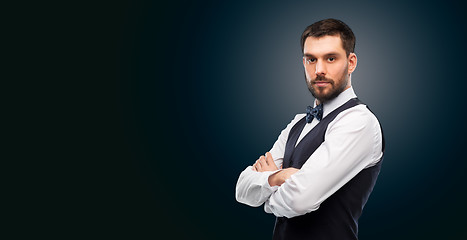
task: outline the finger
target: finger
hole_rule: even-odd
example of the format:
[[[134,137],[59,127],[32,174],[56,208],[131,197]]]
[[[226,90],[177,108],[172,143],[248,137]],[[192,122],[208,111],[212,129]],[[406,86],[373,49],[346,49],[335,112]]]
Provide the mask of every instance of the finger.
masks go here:
[[[266,154],[266,161],[268,164],[269,165],[275,164],[271,154],[272,153],[268,152]]]
[[[252,165],[252,169],[253,171],[257,171],[256,168],[256,163]]]
[[[256,165],[257,170],[260,171],[261,171],[262,167],[260,160],[257,160]]]
[[[269,165],[266,160],[264,156],[261,156],[259,160],[260,163],[262,167],[264,167],[268,165]]]

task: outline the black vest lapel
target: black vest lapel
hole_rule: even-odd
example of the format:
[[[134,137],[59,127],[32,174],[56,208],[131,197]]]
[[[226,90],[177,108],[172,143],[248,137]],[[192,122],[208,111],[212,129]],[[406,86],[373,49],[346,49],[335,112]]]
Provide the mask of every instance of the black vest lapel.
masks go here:
[[[282,166],[285,168],[291,167],[291,162],[290,160],[294,151],[296,144],[297,141],[306,123],[306,117],[304,117],[300,120],[294,125],[289,133],[288,139],[286,144],[286,148],[284,154],[284,158]]]

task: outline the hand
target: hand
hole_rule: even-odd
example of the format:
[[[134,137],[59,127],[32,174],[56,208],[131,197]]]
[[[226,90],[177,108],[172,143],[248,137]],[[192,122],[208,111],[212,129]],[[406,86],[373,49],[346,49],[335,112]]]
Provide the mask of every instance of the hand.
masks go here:
[[[290,178],[291,176],[292,175],[298,171],[299,171],[299,169],[290,167],[292,168],[290,168],[282,169],[282,170],[275,173],[269,176],[268,181],[270,186],[278,186],[282,185],[285,181],[285,180]]]
[[[266,154],[266,158],[264,155],[259,158],[253,166],[253,170],[259,172],[270,171],[274,171],[279,169],[275,164],[271,154],[272,153],[268,152]]]

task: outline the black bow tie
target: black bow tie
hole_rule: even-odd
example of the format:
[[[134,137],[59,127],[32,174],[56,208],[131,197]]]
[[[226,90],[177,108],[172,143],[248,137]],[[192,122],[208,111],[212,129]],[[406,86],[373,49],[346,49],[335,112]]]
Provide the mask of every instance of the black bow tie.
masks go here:
[[[314,117],[315,118],[319,121],[322,119],[323,111],[323,105],[321,104],[313,108],[311,106],[307,106],[306,113],[306,119],[307,123],[311,123]]]

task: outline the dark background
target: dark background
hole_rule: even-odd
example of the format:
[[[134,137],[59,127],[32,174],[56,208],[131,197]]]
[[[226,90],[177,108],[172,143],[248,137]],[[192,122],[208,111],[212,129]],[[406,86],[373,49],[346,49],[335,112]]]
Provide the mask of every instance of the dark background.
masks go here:
[[[113,1],[108,3],[78,4],[59,11],[58,17],[45,18],[52,26],[54,41],[47,44],[58,49],[57,67],[62,85],[54,86],[58,94],[72,101],[68,105],[54,98],[57,108],[71,110],[67,115],[49,124],[57,127],[53,154],[61,163],[52,168],[63,177],[50,177],[50,192],[37,191],[44,203],[30,209],[39,212],[33,224],[43,232],[59,236],[78,236],[104,238],[155,239],[270,239],[275,218],[259,208],[252,208],[235,201],[235,185],[240,172],[271,147],[282,129],[313,100],[305,85],[302,66],[299,39],[304,28],[315,21],[330,17],[342,20],[352,28],[357,38],[358,67],[351,80],[358,97],[371,106],[383,126],[386,139],[386,153],[381,175],[360,220],[360,239],[461,239],[467,237],[464,217],[467,213],[464,180],[466,165],[463,151],[466,128],[463,122],[466,54],[464,33],[466,21],[461,5],[448,1],[410,3],[389,1],[380,3],[344,1],[208,1],[204,2],[174,1],[167,3],[144,1]]]

